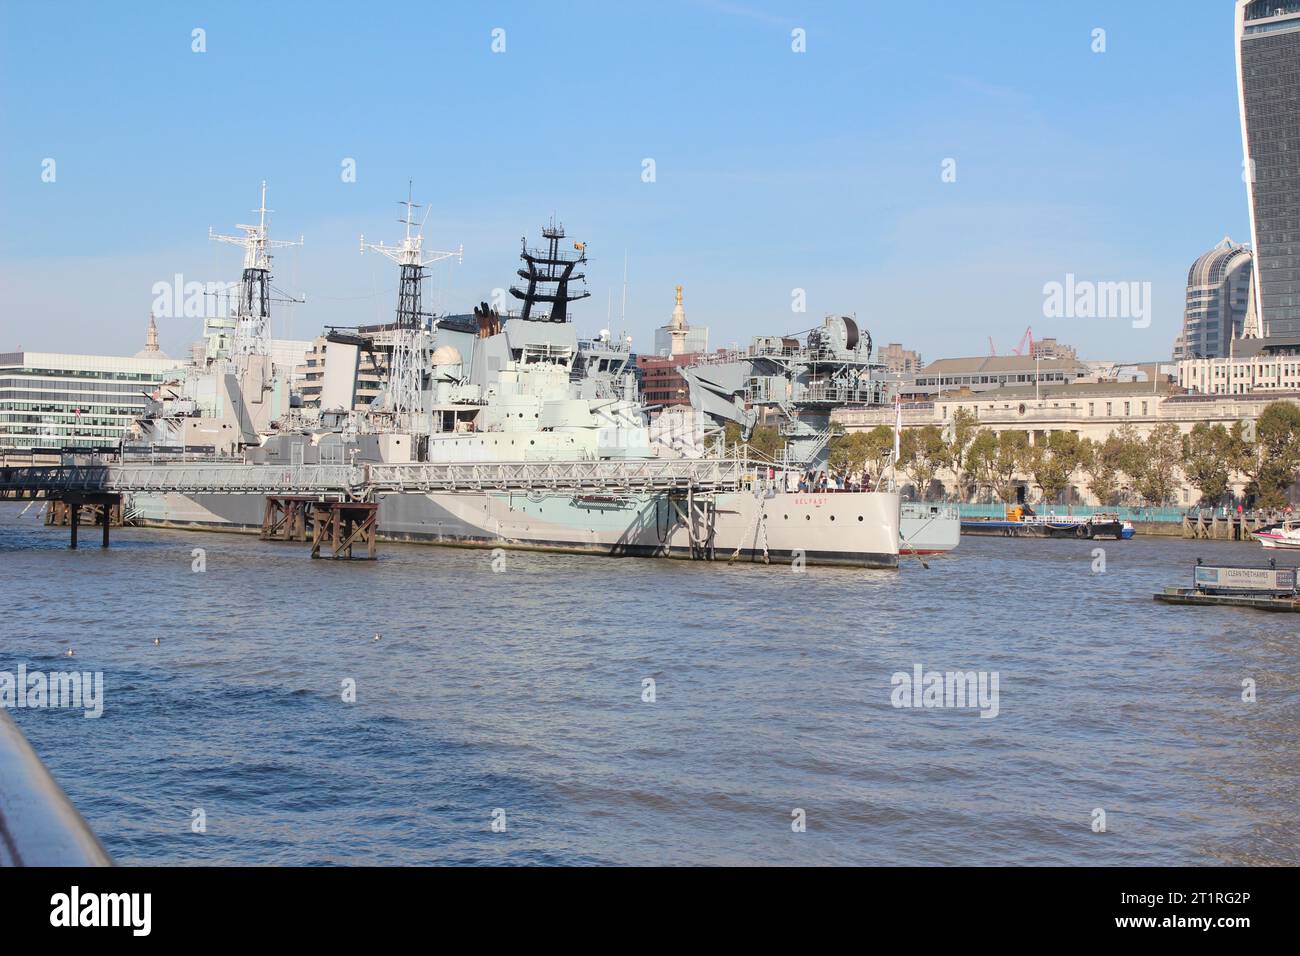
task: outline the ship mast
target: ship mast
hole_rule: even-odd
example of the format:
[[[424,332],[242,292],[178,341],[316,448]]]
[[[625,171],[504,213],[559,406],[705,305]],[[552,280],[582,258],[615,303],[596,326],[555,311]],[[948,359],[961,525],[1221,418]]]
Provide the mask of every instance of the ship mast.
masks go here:
[[[255,210],[259,215],[258,225],[237,224],[236,228],[245,231],[243,236],[215,234],[210,226],[209,240],[243,246],[245,251],[244,262],[236,313],[234,351],[236,355],[270,355],[271,249],[303,245],[303,237],[296,241],[272,240],[267,237],[267,214],[274,211],[266,207],[267,183],[261,182],[261,205]]]
[[[423,328],[422,296],[421,289],[425,274],[425,267],[439,261],[455,257],[459,263],[463,261],[463,245],[454,252],[434,252],[424,259],[422,248],[424,219],[416,224],[413,212],[422,206],[412,201],[411,184],[408,180],[408,200],[398,202],[405,207],[405,215],[397,221],[405,226],[405,236],[400,244],[367,243],[361,235],[361,253],[368,249],[384,255],[400,265],[400,282],[397,312],[397,324],[399,328]]]
[[[520,318],[526,321],[568,322],[568,303],[589,297],[590,291],[569,292],[569,283],[573,281],[585,281],[585,274],[574,272],[575,266],[586,264],[585,243],[574,242],[574,252],[560,251],[559,244],[565,237],[564,227],[552,222],[541,231],[547,248],[528,248],[526,239],[521,241],[523,247],[521,255],[526,268],[517,270],[518,276],[528,282],[526,290],[511,286],[510,293],[524,302]]]
[[[399,203],[405,207],[405,214],[398,221],[405,226],[405,236],[399,244],[367,243],[363,234],[360,238],[360,251],[364,254],[367,249],[380,253],[400,265],[400,279],[396,322],[394,327],[392,355],[388,380],[388,406],[398,418],[418,411],[423,367],[420,341],[428,314],[422,311],[422,287],[426,267],[436,262],[452,258],[463,261],[463,245],[453,252],[434,251],[426,257],[422,248],[424,219],[416,223],[415,212],[421,205],[413,202],[412,185],[408,180],[408,199]]]

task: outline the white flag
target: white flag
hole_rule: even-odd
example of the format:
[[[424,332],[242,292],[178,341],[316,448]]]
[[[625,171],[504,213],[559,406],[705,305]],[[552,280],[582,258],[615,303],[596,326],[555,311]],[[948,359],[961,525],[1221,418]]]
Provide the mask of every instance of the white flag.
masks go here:
[[[900,444],[902,423],[901,418],[901,397],[896,395],[896,416],[894,432],[894,441],[893,460],[895,464],[899,461],[900,455]]]

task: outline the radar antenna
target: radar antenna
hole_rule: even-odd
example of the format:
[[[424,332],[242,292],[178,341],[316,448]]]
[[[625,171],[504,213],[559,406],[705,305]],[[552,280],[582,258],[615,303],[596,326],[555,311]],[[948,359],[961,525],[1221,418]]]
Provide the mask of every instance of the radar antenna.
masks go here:
[[[424,219],[415,222],[415,211],[423,207],[412,199],[412,184],[408,180],[408,200],[398,202],[405,207],[405,214],[397,221],[405,226],[405,236],[399,245],[366,242],[363,234],[360,238],[360,250],[363,254],[368,249],[381,254],[398,263],[401,271],[397,317],[398,327],[422,327],[427,313],[422,312],[421,295],[421,284],[425,276],[425,267],[441,260],[456,258],[458,263],[463,262],[463,244],[454,252],[435,251],[425,258],[422,248]]]
[[[417,224],[415,213],[422,206],[412,200],[412,183],[408,180],[408,199],[399,203],[405,207],[405,214],[398,221],[405,226],[405,235],[400,244],[367,243],[363,234],[360,239],[360,250],[363,255],[368,248],[385,256],[400,265],[400,282],[396,321],[392,335],[392,347],[386,393],[386,404],[397,420],[407,419],[419,411],[426,362],[424,353],[426,344],[425,319],[429,315],[422,310],[422,283],[426,277],[424,268],[436,262],[452,258],[463,263],[463,244],[454,252],[435,251],[426,255],[422,248],[424,223],[429,211]]]
[[[271,249],[303,245],[303,237],[296,241],[272,240],[267,237],[267,214],[274,211],[266,207],[267,184],[262,180],[260,208],[252,211],[259,213],[258,225],[237,224],[236,228],[245,231],[243,236],[217,234],[209,227],[209,240],[242,246],[245,252],[236,317],[234,351],[236,355],[266,355],[270,353]]]

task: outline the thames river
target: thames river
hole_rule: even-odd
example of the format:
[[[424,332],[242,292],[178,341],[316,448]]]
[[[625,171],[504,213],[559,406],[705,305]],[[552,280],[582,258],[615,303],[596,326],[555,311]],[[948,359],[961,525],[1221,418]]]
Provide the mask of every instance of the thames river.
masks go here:
[[[965,538],[956,553],[888,572],[748,566],[508,552],[496,571],[489,551],[381,544],[377,563],[311,561],[307,547],[226,534],[115,529],[109,551],[85,528],[80,551],[68,551],[67,535],[6,504],[0,507],[0,670],[103,672],[103,717],[53,708],[10,711],[118,864],[964,864],[1123,865],[1300,863],[1299,615],[1157,605],[1151,592],[1189,581],[1193,562],[1263,563],[1258,545],[1140,537],[1127,543]],[[902,705],[894,676],[917,671],[996,674],[996,707]]]

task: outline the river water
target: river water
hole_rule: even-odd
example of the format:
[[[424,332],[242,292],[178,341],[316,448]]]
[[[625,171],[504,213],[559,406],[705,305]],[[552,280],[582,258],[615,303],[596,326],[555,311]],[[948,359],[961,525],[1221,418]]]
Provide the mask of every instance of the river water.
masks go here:
[[[498,573],[487,551],[383,544],[377,563],[311,561],[306,547],[226,534],[117,529],[106,552],[88,528],[80,551],[12,505],[0,505],[0,669],[102,671],[106,704],[99,720],[65,709],[10,711],[118,864],[1030,864],[1071,865],[1300,863],[1299,615],[1156,605],[1151,592],[1187,581],[1194,560],[1257,564],[1265,556],[1257,545],[1152,538],[1103,543],[965,538],[957,553],[889,572],[714,565],[508,552]],[[895,707],[892,676],[927,671],[997,672],[997,716],[969,707]],[[1256,700],[1242,701],[1245,680],[1254,681]]]

